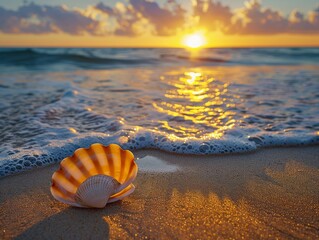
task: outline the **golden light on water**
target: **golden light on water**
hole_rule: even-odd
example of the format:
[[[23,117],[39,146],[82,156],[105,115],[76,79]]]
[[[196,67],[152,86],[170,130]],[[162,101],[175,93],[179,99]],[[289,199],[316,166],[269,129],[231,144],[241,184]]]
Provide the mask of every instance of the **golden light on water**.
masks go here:
[[[77,133],[77,130],[71,127],[69,128],[70,132],[75,133],[73,134]]]
[[[183,44],[188,47],[191,48],[197,48],[201,47],[206,44],[206,40],[203,34],[204,33],[198,32],[186,36],[183,40]]]
[[[227,108],[232,105],[233,98],[225,98],[228,94],[228,84],[215,83],[215,79],[207,76],[200,71],[188,71],[177,77],[169,80],[164,78],[164,77],[160,79],[172,87],[166,91],[164,95],[166,97],[160,102],[154,102],[153,106],[158,112],[166,114],[179,123],[165,120],[159,120],[160,127],[155,130],[164,130],[170,132],[174,132],[174,135],[185,138],[213,138],[217,139],[223,136],[225,130],[233,128],[236,121],[233,118],[234,112]],[[210,134],[204,136],[203,133],[209,128],[210,130]]]

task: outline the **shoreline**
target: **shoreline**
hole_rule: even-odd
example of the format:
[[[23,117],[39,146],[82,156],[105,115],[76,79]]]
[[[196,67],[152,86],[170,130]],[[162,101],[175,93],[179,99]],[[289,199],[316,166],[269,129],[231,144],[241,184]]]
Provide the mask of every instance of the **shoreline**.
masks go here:
[[[153,155],[159,152],[168,156],[172,155],[178,157],[176,158],[181,158],[189,156],[203,158],[208,158],[212,157],[213,158],[227,156],[225,157],[232,156],[237,156],[253,154],[256,152],[263,151],[269,149],[278,149],[301,148],[314,147],[319,146],[319,142],[315,142],[307,144],[284,145],[276,146],[278,145],[270,146],[265,146],[245,151],[234,152],[216,153],[200,154],[192,153],[188,153],[172,152],[161,149],[155,148],[149,148],[133,150],[128,149],[124,148],[122,149],[128,150],[135,153],[135,158],[139,157],[144,156],[148,153],[148,154]],[[0,175],[0,180],[6,178],[10,176],[14,176],[28,172],[32,172],[40,169],[49,167],[60,163],[51,162],[45,164],[41,166],[36,166],[25,168],[15,172],[11,172],[7,175]],[[12,159],[8,160],[2,160],[8,162],[12,161]],[[15,162],[18,159],[14,159]]]
[[[319,183],[319,145],[301,147],[262,148],[252,152],[222,155],[185,155],[163,152],[156,150],[143,150],[133,151],[140,170],[135,181],[136,191],[122,201],[107,205],[104,209],[83,209],[73,208],[58,202],[51,196],[49,188],[52,173],[58,168],[57,164],[0,178],[0,222],[1,228],[0,239],[37,239],[51,238],[74,239],[100,238],[123,239],[166,239],[171,238],[186,239],[209,238],[247,238],[254,239],[279,238],[283,239],[296,238],[319,238],[319,191],[317,187]]]

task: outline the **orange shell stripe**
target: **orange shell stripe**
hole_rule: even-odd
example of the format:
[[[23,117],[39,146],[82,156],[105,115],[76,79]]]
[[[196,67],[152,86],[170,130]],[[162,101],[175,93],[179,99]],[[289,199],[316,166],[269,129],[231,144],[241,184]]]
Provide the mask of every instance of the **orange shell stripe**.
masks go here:
[[[97,143],[92,145],[88,148],[83,148],[77,149],[73,155],[62,160],[60,164],[60,168],[52,175],[52,182],[51,191],[54,197],[58,200],[72,205],[79,206],[79,204],[75,202],[74,197],[78,188],[87,178],[100,174],[111,176],[121,184],[115,193],[110,197],[110,201],[116,201],[127,195],[131,194],[135,188],[133,184],[131,184],[135,178],[137,173],[137,166],[134,160],[134,155],[128,150],[123,150],[118,144],[111,144],[108,146],[104,146],[101,144]]]

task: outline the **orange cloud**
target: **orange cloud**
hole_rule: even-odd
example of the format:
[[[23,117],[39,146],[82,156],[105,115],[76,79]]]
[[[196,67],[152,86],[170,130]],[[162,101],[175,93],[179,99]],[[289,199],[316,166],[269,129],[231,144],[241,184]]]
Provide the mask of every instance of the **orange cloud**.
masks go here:
[[[297,34],[319,34],[319,7],[313,11],[309,12],[307,17],[297,10],[292,11],[288,17],[283,16],[279,11],[273,10],[269,8],[262,8],[260,2],[256,0],[250,0],[252,1],[246,2],[245,7],[235,11],[232,17],[232,23],[229,27],[226,33],[231,34],[280,34],[284,33]]]
[[[33,34],[56,33],[62,32],[74,35],[79,35],[86,33],[93,35],[97,35],[100,24],[100,22],[91,18],[85,16],[78,11],[68,9],[63,6],[42,6],[32,3],[21,6],[17,11],[9,10],[0,7],[0,31],[6,33],[14,33],[19,34],[28,33]]]

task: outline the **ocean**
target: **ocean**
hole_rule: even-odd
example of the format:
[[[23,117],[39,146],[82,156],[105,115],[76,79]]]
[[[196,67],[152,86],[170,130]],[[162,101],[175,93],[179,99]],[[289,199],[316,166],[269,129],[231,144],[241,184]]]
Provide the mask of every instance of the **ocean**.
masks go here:
[[[149,148],[184,154],[224,154],[254,151],[259,148],[274,146],[308,145],[319,143],[319,48],[292,48],[202,49],[195,51],[177,49],[43,48],[2,48],[0,55],[0,177],[26,170],[55,163],[72,154],[77,148],[86,147],[97,142],[107,145],[111,143],[119,143],[123,148],[132,150]]]

